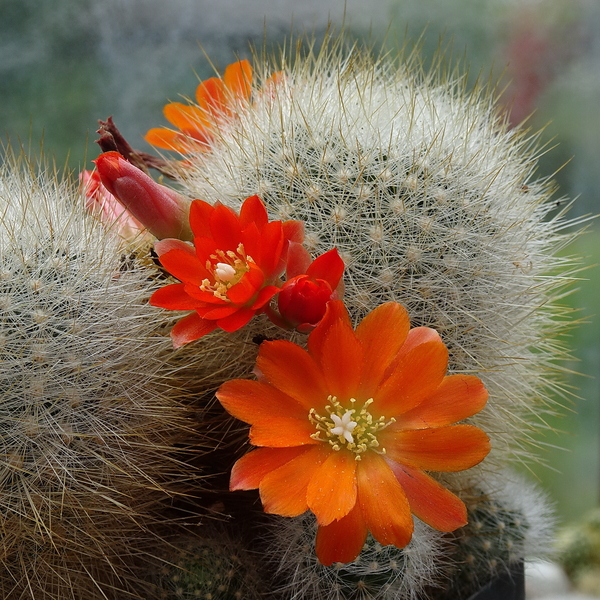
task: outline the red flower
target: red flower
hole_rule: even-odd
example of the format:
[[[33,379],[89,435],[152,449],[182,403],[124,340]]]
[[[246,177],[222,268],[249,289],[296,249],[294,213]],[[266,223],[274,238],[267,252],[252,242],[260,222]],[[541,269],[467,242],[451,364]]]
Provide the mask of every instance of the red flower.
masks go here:
[[[342,301],[328,302],[326,314],[308,338],[308,351],[286,340],[261,343],[257,363],[261,381],[233,380],[222,385],[216,396],[232,415],[250,424],[250,442],[259,448],[243,456],[233,467],[230,485],[232,490],[258,488],[266,512],[292,517],[311,509],[319,523],[316,545],[317,556],[324,565],[353,561],[360,552],[369,531],[380,544],[404,547],[411,540],[413,525],[411,513],[439,531],[450,531],[467,524],[465,503],[429,475],[425,471],[457,472],[478,464],[490,450],[487,434],[471,424],[454,424],[482,410],[488,395],[480,379],[467,375],[446,375],[448,354],[436,331],[423,327],[410,330],[407,312],[397,303],[385,303],[368,314],[354,331]]]
[[[272,310],[268,312],[270,318],[278,325],[288,328],[295,328],[299,331],[306,332],[312,330],[325,314],[326,306],[329,301],[338,297],[338,288],[342,286],[341,281],[344,269],[344,264],[335,248],[318,257],[311,264],[309,253],[299,244],[291,244],[287,272],[288,279],[284,284],[277,298],[279,314]]]
[[[194,248],[179,240],[164,240],[154,245],[162,265],[181,282],[157,290],[150,298],[150,304],[173,310],[193,310],[194,312],[180,320],[173,329],[171,335],[176,348],[212,332],[217,327],[230,332],[240,329],[256,314],[263,311],[270,300],[280,289],[274,284],[285,269],[289,241],[301,242],[303,235],[302,223],[295,221],[282,222],[278,221],[270,222],[264,205],[257,195],[245,199],[238,216],[231,208],[218,204],[214,206],[200,200],[193,201],[190,212],[190,223],[194,236]]]
[[[115,151],[111,151],[102,154],[94,161],[103,184],[110,193],[139,221],[158,239],[169,238],[176,238],[188,240],[192,238],[188,217],[190,202],[174,190],[159,184],[125,159],[122,155]]]

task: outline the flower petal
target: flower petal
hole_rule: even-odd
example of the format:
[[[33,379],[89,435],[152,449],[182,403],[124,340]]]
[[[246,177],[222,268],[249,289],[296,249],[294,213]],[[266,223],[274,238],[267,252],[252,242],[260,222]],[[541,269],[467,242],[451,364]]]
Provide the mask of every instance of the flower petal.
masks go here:
[[[221,204],[217,204],[214,209],[210,217],[210,228],[216,247],[222,250],[236,250],[241,241],[241,230],[238,216],[231,208]]]
[[[321,362],[323,345],[330,328],[335,322],[342,321],[352,328],[352,324],[347,309],[342,301],[337,300],[328,302],[325,314],[315,329],[311,333],[308,338],[308,347],[310,354],[314,357],[317,362]]]
[[[189,143],[186,138],[179,132],[164,128],[151,128],[143,138],[152,146],[168,150],[184,153],[190,152],[194,144],[190,139]]]
[[[304,445],[314,445],[322,443],[310,437],[312,434],[316,433],[316,429],[306,416],[300,419],[287,417],[265,417],[258,420],[252,426],[249,433],[249,440],[254,446],[275,447],[290,447]]]
[[[178,348],[190,342],[200,338],[214,330],[217,326],[215,322],[202,319],[197,313],[193,313],[178,321],[173,328],[171,332],[171,337],[174,348]]]
[[[226,67],[223,77],[223,81],[225,85],[231,93],[238,97],[245,99],[249,98],[251,94],[252,76],[252,67],[248,60],[241,60]]]
[[[202,200],[197,199],[192,201],[190,208],[190,213],[189,217],[190,221],[190,225],[194,234],[195,238],[211,238],[212,234],[210,228],[210,218],[215,209],[212,205]]]
[[[248,423],[253,424],[265,418],[278,417],[291,417],[297,419],[306,418],[307,412],[293,399],[271,385],[261,382],[250,380],[237,379],[228,381],[221,385],[216,393],[216,397],[228,412],[238,419]]]
[[[487,434],[477,427],[470,425],[451,425],[451,426],[429,429],[413,430],[395,432],[386,430],[380,432],[378,438],[381,445],[386,448],[387,455],[390,459],[407,466],[429,471],[450,472],[465,470],[479,463],[486,457],[490,450],[490,443]]]
[[[236,312],[226,317],[218,319],[216,323],[218,327],[228,332],[236,331],[247,324],[255,314],[255,311],[245,308],[239,308]]]
[[[368,531],[359,506],[357,505],[343,518],[328,525],[319,527],[316,536],[316,554],[321,564],[329,566],[335,562],[347,563],[353,561],[360,553],[366,540]]]
[[[168,121],[173,125],[182,131],[187,132],[193,132],[195,138],[197,133],[203,136],[205,127],[210,124],[205,114],[195,106],[187,105],[175,101],[164,106],[163,112]]]
[[[258,368],[272,385],[293,398],[306,410],[313,408],[317,410],[325,406],[329,393],[327,389],[323,375],[315,360],[303,349],[296,344],[283,340],[262,342],[256,362]]]
[[[243,203],[241,207],[239,216],[240,226],[243,231],[250,223],[255,223],[259,231],[268,223],[268,215],[264,203],[256,194],[247,198]]]
[[[409,331],[410,324],[407,311],[399,304],[395,302],[388,302],[379,306],[368,314],[360,323],[356,329],[356,336],[361,342],[364,352],[364,360],[362,369],[361,394],[367,398],[372,397],[383,378],[387,368],[392,362],[405,342]]]
[[[261,498],[265,512],[291,517],[300,515],[308,509],[306,498],[307,487],[316,470],[327,457],[332,450],[320,443],[319,445],[310,447],[308,451],[301,454],[275,470],[270,472],[261,480],[259,488]]]
[[[181,281],[198,286],[202,285],[203,280],[212,276],[207,270],[204,264],[195,256],[184,250],[176,248],[167,252],[160,257],[160,261],[162,265],[168,272]]]
[[[154,249],[159,257],[174,249],[178,249],[187,252],[192,256],[196,256],[194,248],[189,244],[178,239],[172,238],[165,238],[154,243]]]
[[[149,299],[149,304],[155,306],[173,310],[193,310],[201,303],[197,300],[189,296],[185,291],[186,284],[181,283],[168,285],[155,291]]]
[[[447,371],[448,352],[444,344],[438,341],[430,341],[416,346],[397,363],[389,376],[376,392],[375,401],[371,408],[380,415],[393,416],[400,415],[415,407],[426,397],[439,387]]]
[[[230,491],[245,490],[258,488],[262,480],[267,474],[283,465],[307,451],[308,447],[295,447],[291,448],[259,448],[250,452],[237,461],[233,466],[230,479]]]
[[[404,466],[389,460],[388,464],[405,492],[409,502],[411,510],[417,517],[438,531],[447,532],[453,531],[467,524],[467,513],[465,505],[459,498],[428,475],[419,470]]]
[[[488,393],[480,379],[474,376],[458,374],[445,377],[439,387],[429,396],[424,399],[418,406],[397,418],[397,422],[391,429],[423,429],[450,425],[467,418],[479,412],[485,405],[488,397]]]
[[[315,473],[308,486],[307,493],[307,501],[309,509],[316,515],[320,525],[328,525],[333,521],[345,517],[355,505],[357,496],[356,467],[357,462],[353,453],[346,451],[332,452],[329,457],[324,461]]]
[[[366,452],[357,466],[358,499],[364,520],[373,537],[383,545],[394,545],[399,548],[405,547],[410,541],[414,526],[408,501],[401,486],[383,457],[372,452]]]
[[[333,290],[337,288],[344,271],[344,263],[339,254],[336,248],[335,248],[315,258],[306,270],[306,274],[312,279],[322,279],[328,282]]]

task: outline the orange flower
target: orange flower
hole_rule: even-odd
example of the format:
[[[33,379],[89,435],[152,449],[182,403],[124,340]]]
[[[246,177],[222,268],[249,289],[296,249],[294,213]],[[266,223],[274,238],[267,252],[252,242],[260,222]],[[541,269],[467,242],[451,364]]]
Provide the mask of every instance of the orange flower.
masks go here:
[[[245,199],[238,216],[231,208],[218,204],[213,206],[201,200],[193,200],[190,211],[190,225],[194,235],[194,247],[178,239],[167,239],[156,243],[155,247],[164,268],[182,282],[159,289],[150,297],[150,304],[173,310],[193,310],[194,312],[180,320],[170,333],[176,348],[203,336],[218,327],[229,332],[242,328],[256,313],[262,312],[269,301],[280,289],[274,284],[285,269],[289,241],[302,242],[303,226],[299,221],[270,222],[264,205],[257,195]]]
[[[466,508],[462,501],[425,472],[430,471],[452,472],[467,469],[482,461],[490,450],[488,435],[473,425],[456,423],[482,410],[488,395],[480,379],[467,375],[446,375],[448,353],[437,332],[425,327],[410,329],[407,312],[398,303],[385,303],[368,314],[354,331],[342,301],[330,301],[325,316],[308,337],[308,351],[289,341],[262,342],[257,360],[260,381],[233,380],[222,385],[216,396],[231,415],[252,425],[249,435],[252,444],[260,447],[243,456],[233,467],[230,485],[232,490],[258,488],[266,512],[293,517],[311,509],[319,523],[315,550],[321,563],[350,562],[358,556],[369,531],[380,544],[404,547],[411,539],[413,528],[411,513],[439,531],[452,531],[466,524]]]
[[[200,83],[196,90],[197,105],[188,105],[178,102],[167,104],[163,111],[166,118],[179,131],[163,128],[156,128],[149,130],[144,139],[154,146],[183,153],[208,149],[213,133],[218,126],[220,120],[231,115],[238,103],[248,101],[251,94],[253,74],[251,64],[246,59],[227,66],[223,78],[213,77]]]

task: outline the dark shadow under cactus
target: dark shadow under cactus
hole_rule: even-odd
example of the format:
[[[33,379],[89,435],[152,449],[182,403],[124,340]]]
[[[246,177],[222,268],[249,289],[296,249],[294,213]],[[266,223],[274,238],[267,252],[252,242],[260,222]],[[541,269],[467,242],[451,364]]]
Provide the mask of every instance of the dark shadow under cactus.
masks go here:
[[[525,600],[525,587],[524,566],[524,562],[520,562],[507,571],[504,572],[490,582],[484,587],[473,595],[468,598],[468,600]]]

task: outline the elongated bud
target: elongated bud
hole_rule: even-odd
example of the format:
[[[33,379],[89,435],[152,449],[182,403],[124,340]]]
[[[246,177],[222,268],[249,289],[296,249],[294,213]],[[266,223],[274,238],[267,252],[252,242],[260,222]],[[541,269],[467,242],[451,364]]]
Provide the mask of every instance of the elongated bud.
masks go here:
[[[158,239],[171,238],[176,238],[184,240],[191,240],[193,236],[189,224],[189,210],[190,202],[176,191],[157,183],[150,177],[127,161],[119,152],[112,151],[101,154],[95,161],[102,182],[108,191],[116,197],[122,205]]]

